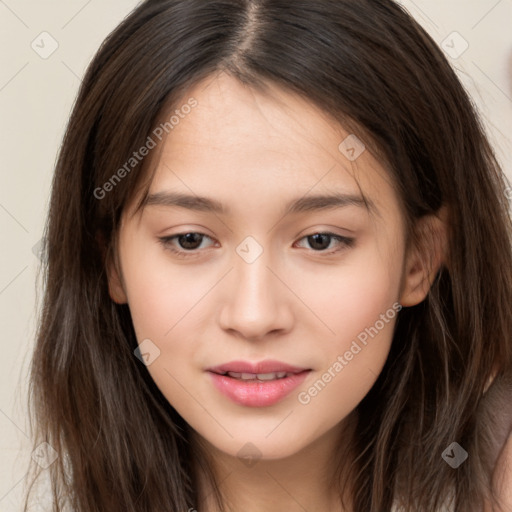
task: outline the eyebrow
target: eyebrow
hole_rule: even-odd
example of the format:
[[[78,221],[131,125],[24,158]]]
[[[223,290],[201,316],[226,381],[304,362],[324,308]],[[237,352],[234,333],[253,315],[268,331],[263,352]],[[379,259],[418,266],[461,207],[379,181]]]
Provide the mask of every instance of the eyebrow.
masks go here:
[[[283,215],[294,214],[313,211],[330,210],[350,206],[363,207],[370,211],[376,210],[374,203],[370,200],[357,195],[341,193],[334,193],[330,194],[305,196],[293,200],[286,204]],[[222,203],[214,199],[201,196],[166,191],[149,194],[144,201],[142,207],[155,206],[178,207],[201,212],[207,212],[226,215],[230,212]]]

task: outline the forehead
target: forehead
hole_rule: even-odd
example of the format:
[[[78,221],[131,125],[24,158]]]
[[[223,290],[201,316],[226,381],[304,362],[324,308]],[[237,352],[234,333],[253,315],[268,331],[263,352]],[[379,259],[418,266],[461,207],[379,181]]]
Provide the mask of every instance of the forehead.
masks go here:
[[[197,100],[198,106],[173,129],[165,143],[165,151],[178,158],[186,153],[188,158],[206,147],[212,156],[236,159],[239,165],[254,162],[262,164],[284,156],[286,160],[295,163],[306,157],[310,160],[313,156],[321,154],[325,160],[329,155],[336,159],[339,142],[348,135],[338,123],[328,117],[326,113],[296,94],[292,94],[274,85],[269,84],[267,93],[263,93],[241,83],[234,78],[224,73],[219,73],[204,80],[189,90],[177,104],[185,103],[190,96]]]
[[[261,192],[269,202],[274,196],[278,202],[285,196],[296,197],[302,193],[327,193],[333,190],[354,196],[363,195],[376,205],[378,210],[389,208],[390,201],[397,203],[388,173],[358,138],[344,129],[341,125],[311,102],[298,95],[269,84],[268,92],[259,92],[222,72],[204,80],[188,90],[174,105],[168,117],[192,98],[198,103],[194,109],[186,109],[163,142],[159,161],[149,192],[156,193],[171,189],[194,194],[215,196],[224,202],[233,201],[233,191],[249,205],[254,197],[254,206],[261,203]]]

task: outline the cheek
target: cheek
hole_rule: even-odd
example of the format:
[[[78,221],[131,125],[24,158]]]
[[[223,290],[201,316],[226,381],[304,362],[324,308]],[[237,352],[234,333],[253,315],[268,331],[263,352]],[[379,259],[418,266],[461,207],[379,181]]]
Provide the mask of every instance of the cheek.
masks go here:
[[[385,255],[371,246],[356,253],[338,265],[318,269],[316,272],[306,271],[300,273],[301,278],[294,281],[294,289],[311,311],[316,312],[319,319],[318,326],[325,343],[324,350],[336,345],[339,350],[366,329],[374,325],[399,299],[401,271],[399,254],[390,251]],[[385,330],[379,321],[380,330]],[[288,282],[293,282],[290,274]]]
[[[194,306],[200,298],[203,290],[190,288],[190,283],[185,283],[183,277],[176,271],[171,273],[162,266],[153,265],[143,269],[140,266],[130,283],[128,296],[133,325],[139,343],[148,343],[153,356],[146,369],[157,386],[170,404],[189,420],[191,405],[190,392],[194,393],[190,380],[190,368],[197,353],[197,342],[199,337],[195,336],[194,327],[190,322],[194,312]]]
[[[154,242],[150,243],[136,243],[126,247],[125,256],[122,262],[123,273],[125,280],[129,305],[137,339],[152,338],[156,340],[165,340],[172,337],[175,332],[192,311],[195,305],[207,291],[207,285],[211,279],[199,277],[197,272],[192,272],[185,267],[171,263],[169,256],[163,248]]]
[[[197,316],[207,303],[207,294],[217,279],[206,266],[202,271],[188,269],[184,266],[172,264],[165,250],[157,246],[153,249],[141,249],[145,244],[138,243],[125,249],[122,265],[131,317],[138,342],[150,340],[153,353],[159,354],[147,368],[154,381],[171,403],[182,398],[179,384],[188,380],[191,366],[198,367],[196,360],[201,339]]]
[[[401,307],[398,302],[400,283],[400,268],[398,256],[390,253],[390,258],[383,258],[377,250],[358,255],[358,261],[348,266],[339,268],[329,275],[316,274],[315,282],[318,286],[308,295],[311,308],[321,312],[321,318],[330,331],[319,346],[323,353],[321,368],[313,375],[298,397],[298,401],[312,412],[328,416],[333,424],[354,409],[372,387],[386,361],[391,345],[396,318]]]

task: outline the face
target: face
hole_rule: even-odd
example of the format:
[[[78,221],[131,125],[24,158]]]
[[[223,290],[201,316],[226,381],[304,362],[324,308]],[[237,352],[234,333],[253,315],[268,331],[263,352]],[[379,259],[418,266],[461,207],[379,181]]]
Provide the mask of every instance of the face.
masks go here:
[[[350,133],[305,100],[274,87],[270,95],[258,93],[221,73],[189,90],[182,103],[194,97],[198,104],[176,124],[163,143],[161,157],[143,210],[127,209],[123,216],[118,245],[120,269],[110,271],[110,294],[116,302],[128,302],[135,330],[151,377],[170,403],[196,432],[220,451],[235,456],[252,444],[262,458],[275,459],[292,455],[339,426],[369,391],[387,359],[398,308],[411,286],[405,262],[405,231],[399,203],[384,167]]]

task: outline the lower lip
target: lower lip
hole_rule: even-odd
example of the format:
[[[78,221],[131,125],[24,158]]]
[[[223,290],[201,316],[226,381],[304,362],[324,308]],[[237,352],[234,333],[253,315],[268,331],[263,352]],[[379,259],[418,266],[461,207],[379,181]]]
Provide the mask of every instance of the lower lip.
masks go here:
[[[310,372],[309,369],[304,371],[284,378],[267,381],[245,381],[210,372],[214,384],[219,391],[236,403],[241,405],[253,407],[264,407],[273,405],[281,400],[301,384]]]

